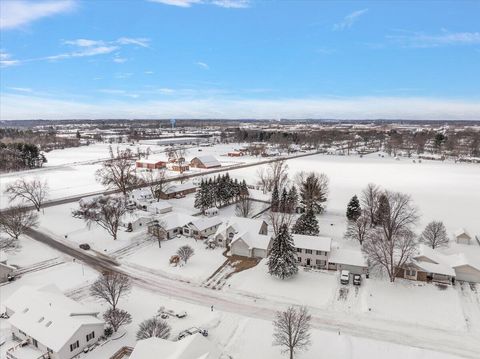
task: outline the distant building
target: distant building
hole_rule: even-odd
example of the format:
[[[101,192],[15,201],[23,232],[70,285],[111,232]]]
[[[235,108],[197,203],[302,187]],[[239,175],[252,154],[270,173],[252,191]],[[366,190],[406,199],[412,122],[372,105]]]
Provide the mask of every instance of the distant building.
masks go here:
[[[190,167],[197,168],[201,168],[205,169],[221,167],[221,163],[213,156],[211,155],[202,155],[204,156],[200,156],[193,158],[190,162]]]
[[[7,264],[8,257],[6,253],[4,251],[0,251],[0,283],[5,282],[8,280],[11,275],[12,277],[14,270],[15,272],[15,267],[13,267]]]
[[[140,159],[136,161],[136,168],[140,168],[149,169],[151,170],[165,168],[166,166],[166,161],[155,159]]]
[[[187,182],[187,183],[180,184],[176,185],[173,185],[164,190],[160,191],[159,195],[161,199],[167,199],[178,198],[186,196],[188,194],[196,192],[196,186],[192,183]]]
[[[19,289],[4,303],[11,327],[13,337],[19,340],[19,344],[7,350],[7,359],[22,359],[26,358],[45,359],[71,359],[81,353],[85,347],[95,344],[104,333],[104,321],[97,317],[99,313],[78,303],[67,297],[54,285],[37,288],[26,286]]]
[[[229,151],[227,155],[230,157],[239,157],[244,155],[244,152],[238,151],[231,151],[230,153]]]
[[[471,242],[472,237],[471,236],[464,228],[461,228],[456,231],[455,232],[455,239],[456,243],[460,244],[464,244],[469,245]]]
[[[165,201],[159,201],[157,202],[153,202],[148,205],[147,210],[149,212],[155,214],[164,214],[172,211],[173,207],[169,202]]]

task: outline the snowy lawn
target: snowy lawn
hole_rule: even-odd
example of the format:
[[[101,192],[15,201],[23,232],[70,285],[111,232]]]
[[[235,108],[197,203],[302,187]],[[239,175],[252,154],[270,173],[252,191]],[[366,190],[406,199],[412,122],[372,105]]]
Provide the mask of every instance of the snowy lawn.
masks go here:
[[[227,290],[233,290],[238,291],[262,298],[271,298],[279,301],[289,302],[316,307],[327,307],[334,297],[338,284],[338,276],[336,272],[308,272],[300,268],[297,276],[290,279],[282,280],[272,276],[268,272],[267,261],[264,259],[256,266],[248,270],[233,275],[229,281],[230,286]]]
[[[8,264],[19,267],[24,267],[32,265],[36,263],[59,257],[62,257],[62,253],[55,250],[48,246],[38,242],[30,238],[25,236],[21,236],[18,243],[18,247],[12,250],[9,250],[6,252],[8,256]]]
[[[367,311],[371,308],[370,315],[396,321],[404,321],[419,325],[442,328],[452,330],[466,330],[465,317],[462,308],[464,304],[458,292],[453,287],[448,286],[444,289],[440,289],[437,285],[398,279],[393,284],[385,280],[370,279],[365,281],[362,298],[362,309]]]
[[[316,330],[311,330],[311,340],[312,344],[306,351],[297,353],[294,358],[303,359],[334,358],[349,359],[381,358],[398,359],[425,359],[429,358],[442,359],[451,359],[458,358],[457,356],[435,352],[428,350],[356,337],[336,332]],[[226,346],[224,351],[236,359],[243,359],[260,358],[269,359],[288,358],[286,354],[282,354],[279,346],[272,346],[273,338],[273,324],[268,321],[252,319],[241,319],[237,324],[237,329]]]
[[[39,230],[44,232],[52,236],[57,240],[66,241],[76,247],[80,244],[84,243],[88,243],[92,249],[105,253],[109,253],[124,247],[136,240],[143,239],[146,235],[144,231],[125,232],[125,227],[120,227],[118,233],[117,240],[115,240],[102,228],[98,224],[93,224],[89,229],[84,220],[72,216],[72,210],[78,209],[78,203],[70,203],[68,204],[45,208],[44,213],[40,215],[40,219]]]
[[[190,237],[181,237],[161,242],[161,249],[156,242],[139,250],[125,260],[126,264],[135,266],[149,272],[195,283],[200,284],[216,271],[223,263],[226,259],[222,254],[223,248],[210,249],[206,249],[203,241],[197,241]],[[170,257],[175,254],[181,245],[189,245],[194,249],[195,253],[184,266],[171,266],[169,262]]]

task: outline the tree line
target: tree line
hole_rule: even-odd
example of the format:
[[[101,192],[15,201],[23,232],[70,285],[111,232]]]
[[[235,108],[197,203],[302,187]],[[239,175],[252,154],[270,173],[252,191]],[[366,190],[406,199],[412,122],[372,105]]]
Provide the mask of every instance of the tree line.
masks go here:
[[[236,179],[232,179],[228,173],[206,180],[202,179],[198,190],[195,195],[194,207],[203,211],[208,208],[215,207],[219,207],[239,201],[243,197],[248,197],[249,193],[245,180],[240,182]]]

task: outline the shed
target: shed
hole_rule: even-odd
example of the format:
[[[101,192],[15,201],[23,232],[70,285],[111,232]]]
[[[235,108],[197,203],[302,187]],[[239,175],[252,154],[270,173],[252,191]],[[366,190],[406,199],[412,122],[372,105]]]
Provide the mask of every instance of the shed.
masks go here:
[[[149,212],[155,214],[164,214],[172,211],[173,209],[172,205],[168,202],[166,201],[157,201],[159,202],[154,202],[148,205],[147,210]]]
[[[455,232],[455,241],[459,244],[464,244],[469,245],[471,241],[472,237],[471,236],[464,228],[461,228],[456,231]]]
[[[221,167],[221,163],[212,155],[202,155],[204,156],[200,156],[193,158],[190,162],[190,166],[196,168],[204,168],[204,169]]]

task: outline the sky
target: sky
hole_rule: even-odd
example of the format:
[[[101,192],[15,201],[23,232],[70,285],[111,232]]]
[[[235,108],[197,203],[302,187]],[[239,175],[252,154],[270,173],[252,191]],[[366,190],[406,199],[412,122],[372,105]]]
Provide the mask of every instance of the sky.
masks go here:
[[[350,1],[200,0],[36,0],[0,0],[0,119],[144,118],[270,118],[371,119],[480,120],[480,1]]]

